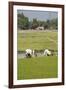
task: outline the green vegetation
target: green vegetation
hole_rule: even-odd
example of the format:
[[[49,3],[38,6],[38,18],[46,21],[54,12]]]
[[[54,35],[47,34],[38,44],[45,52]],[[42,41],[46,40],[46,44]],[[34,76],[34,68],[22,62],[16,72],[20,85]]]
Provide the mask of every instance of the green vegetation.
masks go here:
[[[57,70],[58,67],[57,56],[51,56],[47,57],[49,56],[43,56],[45,57],[40,57],[30,58],[18,59],[17,63],[18,61],[18,67],[17,68],[18,72],[17,76],[18,75],[17,79],[19,80],[23,79],[21,80],[28,79],[35,79],[48,78],[56,78],[58,74],[58,68]]]
[[[57,40],[58,40],[57,34],[58,24],[58,19],[56,18],[50,19],[50,18],[44,21],[43,19],[43,21],[39,20],[36,16],[36,18],[32,18],[32,20],[29,20],[29,17],[25,16],[24,13],[18,13],[17,16],[17,29],[18,27],[17,34],[17,51],[25,51],[27,49],[31,49],[42,50],[47,49],[56,50],[58,49],[57,45],[58,46]],[[34,79],[49,78],[56,78],[58,75],[58,58],[55,54],[54,56],[43,56],[39,57],[38,55],[38,57],[24,58],[19,59],[19,56],[17,59],[17,79],[19,80],[23,79],[21,80],[28,79]],[[41,27],[44,29],[39,29],[39,27]]]
[[[18,62],[17,67],[17,79],[19,80],[30,79],[34,79],[49,78],[56,78],[58,74],[58,60],[57,58],[59,57],[55,56],[44,56],[40,57],[28,58],[19,59],[18,57],[17,64]],[[18,51],[26,50],[27,48],[39,50],[48,48],[49,49],[57,50],[57,39],[58,41],[57,36],[57,31],[50,31],[38,30],[40,31],[34,30],[18,30],[17,35],[17,39],[18,39],[17,43],[18,43],[17,45]]]
[[[28,29],[29,23],[29,21],[27,17],[25,17],[23,13],[22,14],[18,14],[18,23],[17,24],[18,28],[23,29]]]
[[[18,37],[18,42],[17,40],[18,44],[18,49],[19,51],[24,50],[28,49],[27,48],[41,50],[42,49],[46,49],[46,48],[50,49],[57,50],[57,31],[35,31],[27,30],[23,31],[25,30],[21,31],[18,30],[18,35],[17,33]]]
[[[53,19],[49,20],[51,19],[44,21],[38,20],[35,18],[34,17],[32,21],[29,21],[29,18],[27,17],[22,13],[18,13],[17,17],[18,19],[18,24],[17,22],[18,29],[22,29],[20,30],[25,29],[23,30],[30,29],[37,29],[35,28],[42,26],[40,27],[44,27],[44,29],[52,29],[50,30],[56,29],[57,31],[58,27],[58,19],[57,18]]]

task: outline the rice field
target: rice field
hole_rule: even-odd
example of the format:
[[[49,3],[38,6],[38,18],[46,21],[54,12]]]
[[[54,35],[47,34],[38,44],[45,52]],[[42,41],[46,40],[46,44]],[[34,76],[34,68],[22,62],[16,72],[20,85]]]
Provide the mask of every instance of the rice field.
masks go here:
[[[49,78],[56,78],[58,75],[58,57],[54,55],[55,56],[44,56],[40,57],[24,58],[19,58],[18,56],[17,61],[17,78],[18,80],[33,79]],[[41,30],[43,31],[31,30],[21,30],[23,31],[18,30],[17,35],[17,50],[20,51],[25,51],[27,48],[39,50],[42,50],[48,48],[46,49],[57,50],[58,46],[57,48],[58,45],[57,42],[58,38],[57,35],[57,31],[45,31]]]
[[[57,63],[58,65],[57,60],[57,56],[48,56],[50,57],[46,56],[48,57],[44,56],[46,57],[41,57],[37,58],[39,57],[33,58],[29,58],[19,59],[18,62],[18,78],[17,76],[18,80],[32,79],[36,79],[49,78],[56,78],[58,73],[58,68],[57,70],[58,66]]]
[[[39,31],[35,30],[37,31],[33,30],[24,30],[22,31],[18,31],[17,35],[18,39],[17,37],[18,41],[16,42],[18,42],[18,46],[17,47],[19,51],[24,50],[28,48],[32,49],[36,49],[39,50],[48,48],[49,49],[57,50],[57,31],[45,31],[41,30],[43,31]]]

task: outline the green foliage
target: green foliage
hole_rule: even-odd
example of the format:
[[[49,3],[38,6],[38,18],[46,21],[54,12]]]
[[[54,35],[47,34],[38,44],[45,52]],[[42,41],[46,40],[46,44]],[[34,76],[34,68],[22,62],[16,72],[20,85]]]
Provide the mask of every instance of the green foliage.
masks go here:
[[[34,29],[38,27],[39,26],[38,23],[37,19],[33,19],[32,23],[32,27],[30,28]]]
[[[21,29],[28,29],[29,27],[29,21],[27,17],[25,17],[23,13],[19,14],[18,15],[18,28]]]
[[[50,29],[56,29],[57,31],[58,27],[58,20],[56,19],[52,19],[50,22]]]
[[[49,29],[50,25],[50,20],[47,20],[44,25],[45,30],[46,29]]]
[[[38,20],[38,23],[41,28],[43,26],[44,28],[45,21],[42,21]]]
[[[58,20],[57,19],[53,19],[51,20],[47,20],[44,24],[44,28],[47,29],[53,30],[53,29],[57,30],[58,28]]]
[[[20,13],[16,16],[18,17],[17,22],[18,29],[25,29],[23,30],[28,29],[35,29],[40,26],[44,27],[44,29],[51,29],[49,30],[56,29],[57,31],[58,27],[58,22],[57,18],[55,19],[50,20],[50,19],[46,21],[37,20],[36,18],[32,18],[34,19],[31,21],[28,20],[30,19],[23,14],[24,13]]]

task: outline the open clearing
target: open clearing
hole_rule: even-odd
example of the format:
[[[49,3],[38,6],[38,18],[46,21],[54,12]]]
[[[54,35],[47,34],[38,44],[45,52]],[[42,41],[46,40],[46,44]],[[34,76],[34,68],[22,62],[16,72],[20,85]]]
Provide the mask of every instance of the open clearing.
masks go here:
[[[17,78],[18,80],[33,79],[49,78],[56,78],[58,74],[58,57],[56,56],[42,56],[42,57],[26,58],[19,58],[18,56],[17,60],[18,58],[17,63],[18,63],[17,66]],[[58,46],[57,48],[58,45],[57,44],[58,37],[57,39],[57,31],[47,31],[41,30],[43,31],[31,30],[21,30],[23,31],[18,31],[17,36],[17,44],[18,42],[17,49],[19,51],[25,51],[27,48],[39,50],[43,50],[47,48],[47,49],[56,50],[57,50]]]

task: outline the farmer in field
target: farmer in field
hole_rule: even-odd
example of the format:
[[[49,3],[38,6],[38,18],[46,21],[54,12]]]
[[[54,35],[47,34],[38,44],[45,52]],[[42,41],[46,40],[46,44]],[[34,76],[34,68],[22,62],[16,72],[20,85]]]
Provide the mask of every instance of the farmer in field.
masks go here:
[[[37,54],[35,49],[31,51],[33,52],[32,53],[33,57],[37,57]]]
[[[45,48],[44,55],[45,56],[51,56],[52,54],[50,50],[46,49]]]
[[[26,57],[32,57],[32,50],[30,49],[26,49]]]
[[[27,49],[26,50],[26,57],[36,57],[37,55],[36,51],[35,50]]]

